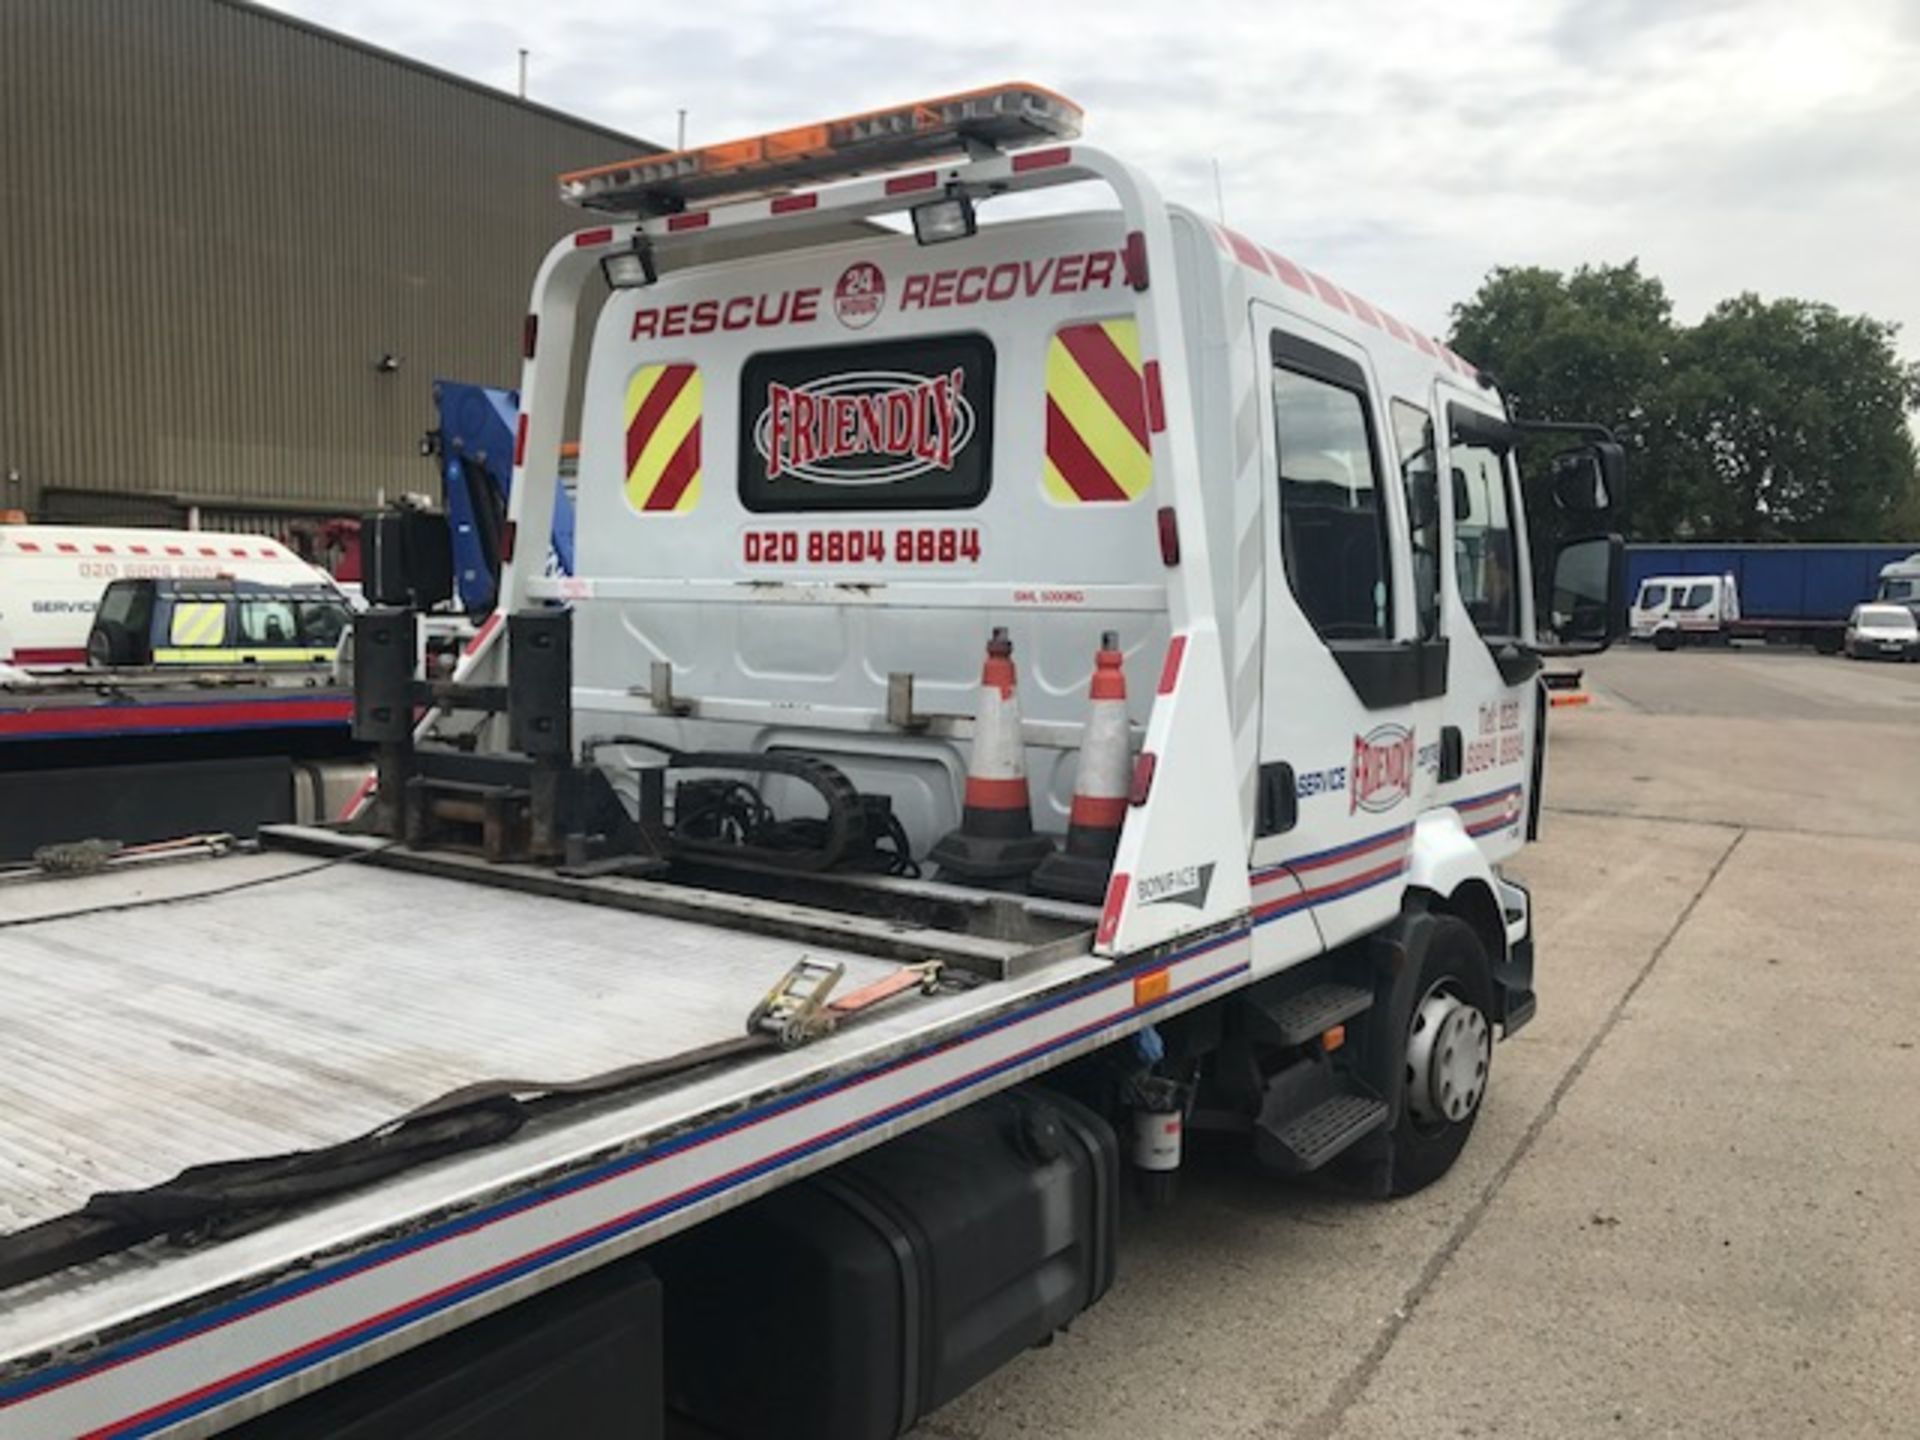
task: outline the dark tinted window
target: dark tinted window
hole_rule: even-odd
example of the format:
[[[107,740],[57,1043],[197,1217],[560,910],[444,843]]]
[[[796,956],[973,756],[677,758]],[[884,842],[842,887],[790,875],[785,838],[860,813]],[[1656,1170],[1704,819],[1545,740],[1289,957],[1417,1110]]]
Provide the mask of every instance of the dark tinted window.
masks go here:
[[[1424,407],[1396,398],[1391,405],[1392,422],[1401,471],[1410,535],[1418,635],[1423,639],[1434,638],[1439,632],[1441,544],[1440,504],[1433,421]]]
[[[1279,458],[1281,543],[1286,572],[1295,597],[1318,632],[1328,640],[1387,638],[1390,634],[1386,525],[1365,401],[1358,391],[1277,366],[1272,376]]]
[[[991,481],[994,351],[985,336],[967,334],[892,342],[767,353],[752,357],[743,367],[739,491],[743,505],[751,511],[896,510],[967,508],[981,502]]]
[[[349,619],[348,611],[344,604],[330,601],[302,602],[299,606],[300,634],[301,643],[314,646],[333,646],[338,643]]]
[[[150,604],[150,588],[139,582],[112,582],[107,588],[97,608],[97,617],[100,622],[120,625],[132,630],[145,630]]]

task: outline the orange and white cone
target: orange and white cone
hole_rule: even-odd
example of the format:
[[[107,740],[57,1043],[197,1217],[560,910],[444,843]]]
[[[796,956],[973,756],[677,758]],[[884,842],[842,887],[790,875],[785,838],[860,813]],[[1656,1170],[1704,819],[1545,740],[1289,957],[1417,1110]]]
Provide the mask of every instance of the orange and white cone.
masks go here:
[[[943,876],[968,881],[1002,881],[1024,878],[1053,851],[1051,839],[1034,834],[1012,644],[1004,627],[992,630],[983,667],[960,827],[936,843],[929,855]]]
[[[1034,874],[1033,888],[1042,893],[1096,904],[1103,900],[1127,808],[1131,777],[1131,745],[1122,654],[1114,631],[1103,634],[1089,691],[1090,707],[1082,742],[1064,852],[1049,856]]]

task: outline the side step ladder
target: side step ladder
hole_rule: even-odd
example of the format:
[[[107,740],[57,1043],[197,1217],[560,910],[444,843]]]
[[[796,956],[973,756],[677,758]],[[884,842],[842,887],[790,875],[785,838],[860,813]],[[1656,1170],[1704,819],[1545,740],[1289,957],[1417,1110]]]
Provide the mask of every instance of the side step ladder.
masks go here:
[[[1385,1102],[1362,1089],[1357,1082],[1335,1069],[1326,1052],[1316,1049],[1268,1079],[1254,1128],[1255,1153],[1261,1164],[1279,1173],[1293,1175],[1315,1172],[1359,1140],[1385,1127],[1391,1114]],[[1249,1033],[1263,1043],[1288,1047],[1308,1045],[1372,1007],[1373,995],[1367,988],[1329,981],[1271,1000],[1254,1002],[1249,1009]]]

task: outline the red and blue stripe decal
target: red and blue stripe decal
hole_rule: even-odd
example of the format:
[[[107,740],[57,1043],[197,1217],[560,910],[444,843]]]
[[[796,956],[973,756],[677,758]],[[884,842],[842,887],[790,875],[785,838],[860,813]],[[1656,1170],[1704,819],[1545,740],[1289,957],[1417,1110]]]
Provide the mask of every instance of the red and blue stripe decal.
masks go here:
[[[1453,807],[1459,815],[1469,835],[1478,838],[1503,831],[1520,822],[1525,813],[1524,788],[1518,783],[1473,798],[1453,802]]]
[[[283,697],[255,697],[244,700],[127,703],[0,710],[0,740],[103,738],[140,734],[184,734],[216,731],[327,727],[343,727],[352,723],[352,697],[335,693],[316,696],[308,692],[296,692]]]
[[[1350,897],[1402,876],[1410,864],[1413,824],[1409,824],[1288,860],[1253,874],[1255,925],[1259,925],[1307,909]],[[1274,894],[1275,887],[1290,883],[1293,889]]]
[[[1233,947],[1243,947],[1223,965],[1145,1004],[1134,1004],[939,1084],[721,1175],[479,1272],[86,1433],[100,1439],[152,1435],[547,1267],[871,1130],[885,1126],[1116,1026],[1210,991],[1247,972],[1246,929],[1234,929],[1179,952],[1153,958],[1108,974],[1098,985],[1071,989],[966,1030],[931,1049],[815,1086],[459,1218],[166,1326],[82,1361],[0,1385],[0,1413],[190,1340],[249,1319],[347,1279],[740,1132],[817,1101],[911,1069],[958,1047],[1117,987],[1131,987],[1137,977]]]

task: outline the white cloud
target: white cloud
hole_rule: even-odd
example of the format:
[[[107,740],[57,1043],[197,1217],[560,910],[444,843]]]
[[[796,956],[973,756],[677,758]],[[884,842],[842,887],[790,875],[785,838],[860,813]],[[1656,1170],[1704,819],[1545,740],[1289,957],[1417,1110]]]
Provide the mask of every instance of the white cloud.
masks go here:
[[[809,19],[779,0],[711,0],[683,7],[512,0],[277,0],[280,9],[483,82],[512,89],[519,45],[531,49],[531,98],[666,144],[683,105],[696,143],[1013,77],[1051,85],[1087,106],[1089,139],[1141,162],[1175,200],[1212,212],[1211,159],[1221,163],[1229,221],[1436,332],[1493,265],[1640,259],[1668,283],[1683,319],[1740,290],[1803,296],[1904,323],[1903,349],[1920,354],[1920,7],[1897,0],[1477,0],[1445,7],[1411,0],[1267,3],[987,0],[937,7],[845,0]]]

